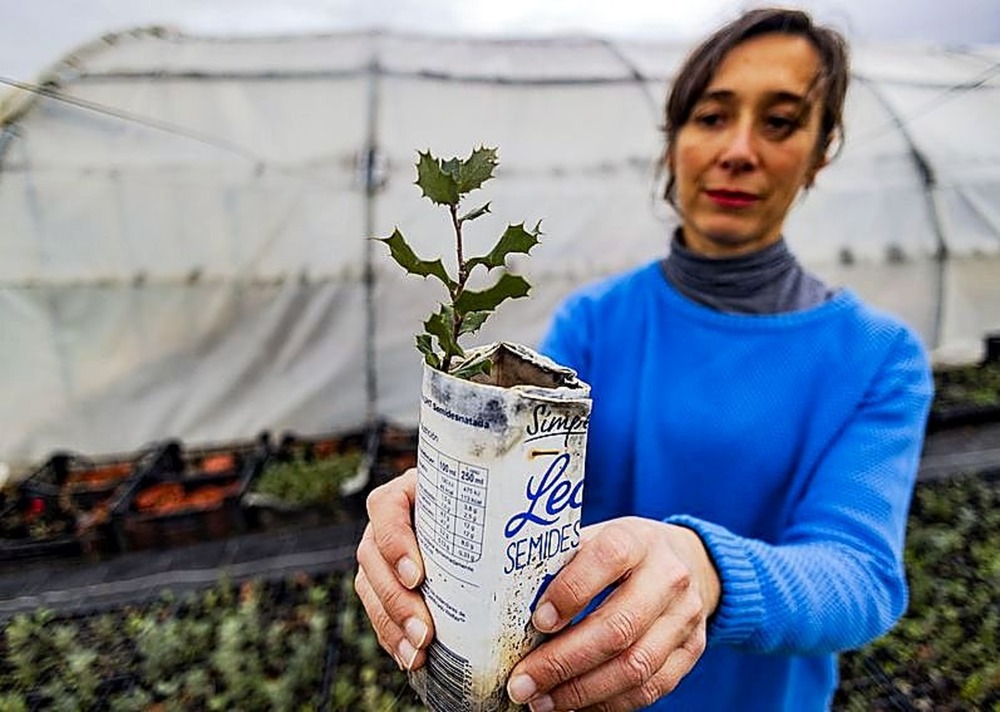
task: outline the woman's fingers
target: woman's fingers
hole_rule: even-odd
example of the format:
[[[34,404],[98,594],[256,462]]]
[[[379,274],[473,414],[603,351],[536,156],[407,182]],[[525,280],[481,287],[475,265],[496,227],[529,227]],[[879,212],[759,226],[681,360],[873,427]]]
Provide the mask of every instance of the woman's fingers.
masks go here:
[[[433,626],[429,612],[419,591],[410,590],[402,585],[388,564],[378,553],[374,540],[373,528],[370,524],[366,529],[358,548],[358,561],[364,560],[365,564],[359,568],[387,616],[399,627],[405,631],[410,642],[417,648],[424,647],[433,635]]]
[[[416,471],[412,469],[402,476],[373,491],[368,500],[369,521],[357,550],[359,569],[355,581],[355,588],[372,624],[381,645],[405,668],[412,669],[423,664],[425,655],[422,651],[433,637],[433,621],[422,597],[416,588],[423,579],[423,571],[412,523],[412,507],[415,495]]]
[[[647,707],[671,692],[695,665],[705,648],[705,630],[697,628],[684,644],[669,654],[663,666],[651,678],[641,685],[613,695],[602,701],[592,705],[569,707],[564,709],[574,709],[578,712],[629,712]],[[554,702],[552,709],[563,709]]]
[[[532,621],[538,630],[549,633],[559,630],[590,605],[592,600],[610,586],[626,579],[655,553],[661,558],[660,565],[670,567],[660,571],[649,590],[642,590],[626,582],[611,595],[625,604],[617,607],[602,606],[597,614],[591,614],[588,619],[604,620],[628,643],[632,642],[644,628],[630,631],[638,619],[652,620],[673,598],[686,592],[690,584],[690,575],[682,563],[659,538],[663,533],[663,523],[631,517],[626,517],[585,529],[579,551],[551,582],[540,599]],[[622,616],[606,621],[607,613],[620,609]]]
[[[596,610],[575,626],[565,629],[523,659],[515,668],[511,676],[511,691],[516,693],[524,690],[545,691],[568,702],[562,709],[573,709],[606,699],[611,695],[640,686],[660,669],[673,649],[683,644],[704,616],[699,598],[691,592],[686,572],[681,569],[671,578],[669,571],[654,572],[637,568]]]
[[[645,545],[628,527],[619,525],[620,519],[611,522],[594,526],[584,531],[579,550],[551,582],[538,602],[532,621],[538,630],[549,633],[559,630],[585,609],[596,596],[623,577],[641,561],[644,555]]]
[[[396,623],[386,610],[364,573],[360,568],[355,578],[355,589],[368,615],[380,645],[393,657],[401,669],[414,670],[423,665],[427,655],[422,648],[430,638],[428,628],[415,617],[407,618],[402,626]]]
[[[611,703],[633,710],[624,700],[645,700],[655,693],[660,696],[673,687],[701,655],[708,612],[700,583],[694,582],[686,548],[681,553],[675,549],[678,533],[668,524],[633,517],[611,521],[587,534],[576,556],[549,585],[534,616],[540,630],[558,633],[515,665],[508,683],[508,693],[517,703],[531,702],[534,709],[577,709],[596,704]],[[573,627],[564,626],[606,587],[617,581],[617,589],[595,610]]]
[[[412,468],[402,475],[372,491],[367,500],[367,507],[374,544],[382,558],[389,563],[399,581],[408,588],[414,589],[422,582],[424,572],[413,525],[413,510],[416,494],[417,470]],[[360,561],[361,554],[359,550],[359,562],[364,566],[365,562]]]
[[[602,704],[608,709],[635,709],[649,705],[673,689],[699,658],[704,649],[704,631],[702,607],[694,597],[685,597],[683,601],[676,601],[667,613],[655,621],[639,639],[620,653],[599,666],[548,691],[549,701],[543,701],[537,706],[543,709],[550,703],[552,709],[579,709]]]

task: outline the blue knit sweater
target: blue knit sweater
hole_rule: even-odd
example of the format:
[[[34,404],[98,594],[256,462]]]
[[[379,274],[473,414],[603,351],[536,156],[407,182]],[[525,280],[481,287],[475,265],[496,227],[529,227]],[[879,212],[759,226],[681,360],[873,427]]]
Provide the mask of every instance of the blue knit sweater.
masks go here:
[[[836,652],[861,645],[886,632],[906,609],[907,593],[902,558],[906,519],[933,387],[926,356],[917,338],[897,321],[862,304],[849,290],[842,290],[825,303],[804,311],[762,316],[721,313],[688,300],[667,283],[657,262],[577,292],[560,310],[540,350],[574,369],[592,386],[593,406],[587,455],[584,520],[591,523],[630,513],[684,525],[699,532],[721,576],[721,604],[710,620],[708,648],[696,667],[655,709],[716,710],[818,710],[828,707],[837,683]]]

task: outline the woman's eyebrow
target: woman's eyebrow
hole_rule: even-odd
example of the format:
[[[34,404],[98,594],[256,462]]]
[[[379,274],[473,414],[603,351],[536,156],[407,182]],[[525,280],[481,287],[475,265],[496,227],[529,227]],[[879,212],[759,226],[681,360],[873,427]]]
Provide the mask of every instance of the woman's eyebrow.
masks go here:
[[[729,102],[734,101],[736,97],[736,93],[731,90],[717,89],[719,90],[710,90],[705,92],[699,97],[698,102],[710,101]]]
[[[810,107],[812,103],[807,95],[803,95],[795,92],[784,90],[777,90],[765,94],[768,103],[792,103],[797,104],[804,108]],[[698,103],[709,101],[717,101],[723,103],[730,103],[737,100],[737,92],[733,90],[725,89],[708,90],[699,98]]]
[[[807,108],[812,104],[807,95],[802,95],[794,92],[786,91],[777,91],[770,94],[771,101],[775,103],[792,103],[800,105],[803,108]]]

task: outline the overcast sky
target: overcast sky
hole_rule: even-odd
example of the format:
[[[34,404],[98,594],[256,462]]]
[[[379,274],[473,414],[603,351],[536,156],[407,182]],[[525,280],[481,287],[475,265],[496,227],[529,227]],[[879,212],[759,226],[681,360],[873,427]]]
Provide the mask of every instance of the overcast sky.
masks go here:
[[[141,25],[162,24],[193,32],[217,34],[276,32],[321,32],[342,29],[376,28],[435,33],[523,35],[579,33],[681,39],[692,38],[736,14],[740,9],[762,3],[731,0],[381,0],[0,0],[0,76],[28,81],[70,49],[105,33]],[[1000,43],[1000,0],[785,0],[784,4],[801,6],[844,31],[852,42],[915,41],[949,44]]]

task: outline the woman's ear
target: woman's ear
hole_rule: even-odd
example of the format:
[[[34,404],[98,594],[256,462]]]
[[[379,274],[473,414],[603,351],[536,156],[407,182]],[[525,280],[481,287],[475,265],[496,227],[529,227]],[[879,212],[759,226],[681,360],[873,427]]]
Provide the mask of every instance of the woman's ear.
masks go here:
[[[841,134],[839,130],[827,135],[821,146],[818,145],[813,164],[807,172],[803,182],[803,186],[806,190],[813,186],[817,174],[831,162],[831,155],[836,155],[839,151],[842,143],[838,143],[836,150],[831,150],[836,140],[841,142]]]
[[[813,164],[807,172],[804,180],[803,187],[806,189],[810,189],[813,185],[817,174],[825,167],[829,164],[829,159],[825,151],[814,160]]]
[[[658,171],[663,171],[662,175],[666,177],[664,184],[663,199],[668,203],[673,205],[673,196],[671,195],[674,184],[674,153],[672,144],[667,144],[664,150],[661,164]]]

